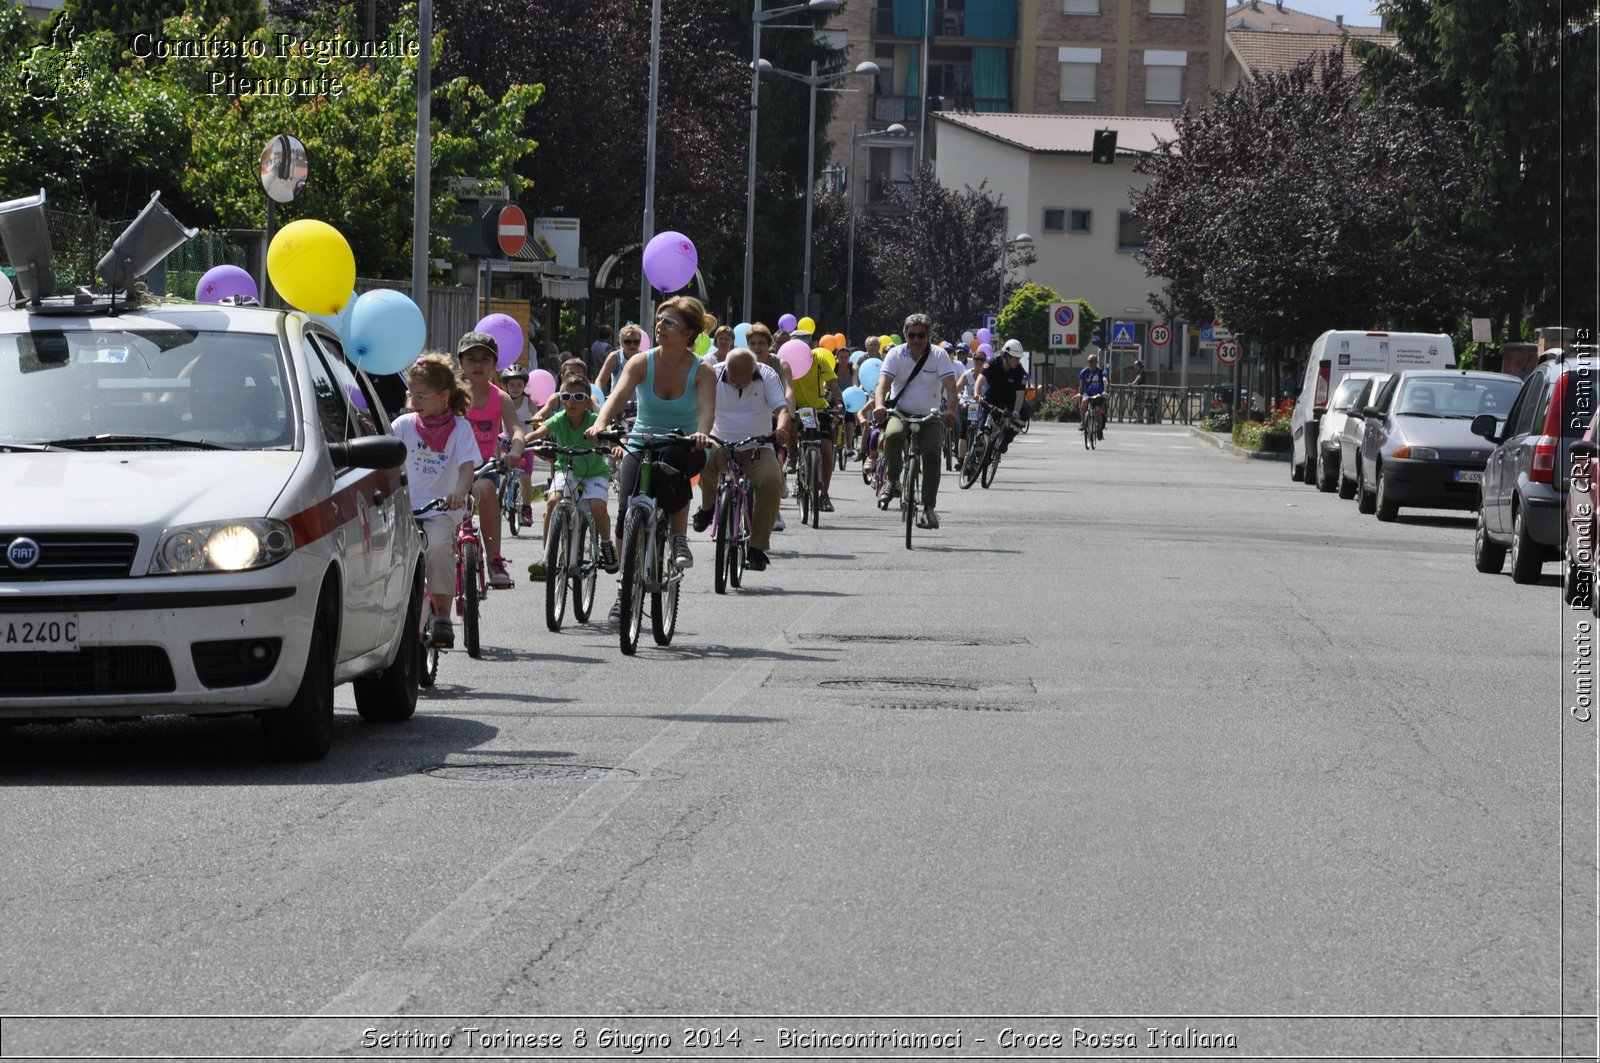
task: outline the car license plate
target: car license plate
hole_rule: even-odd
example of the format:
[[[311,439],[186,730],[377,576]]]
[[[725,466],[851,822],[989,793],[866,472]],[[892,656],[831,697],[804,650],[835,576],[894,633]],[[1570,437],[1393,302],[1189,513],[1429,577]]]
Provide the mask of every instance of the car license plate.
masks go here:
[[[1482,470],[1456,470],[1454,476],[1456,482],[1463,483],[1481,483],[1483,476]]]
[[[76,652],[79,648],[79,619],[77,614],[0,615],[0,652]]]

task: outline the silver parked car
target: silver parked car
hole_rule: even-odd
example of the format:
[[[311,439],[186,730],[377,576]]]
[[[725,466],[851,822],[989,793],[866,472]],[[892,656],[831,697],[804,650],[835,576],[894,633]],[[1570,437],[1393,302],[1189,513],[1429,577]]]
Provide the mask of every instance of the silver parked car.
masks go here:
[[[1360,470],[1360,450],[1365,427],[1364,409],[1375,402],[1382,388],[1393,376],[1388,372],[1373,372],[1365,375],[1365,380],[1360,384],[1352,405],[1351,413],[1344,418],[1340,434],[1340,445],[1336,454],[1339,460],[1337,490],[1340,498],[1348,500],[1356,496]]]
[[[1346,375],[1336,387],[1323,415],[1317,422],[1316,453],[1316,486],[1323,492],[1334,492],[1340,476],[1341,454],[1344,429],[1353,411],[1356,422],[1361,420],[1357,398],[1365,393],[1367,382],[1377,374],[1370,372],[1354,372]]]
[[[1477,506],[1484,469],[1493,448],[1471,430],[1473,419],[1481,414],[1508,411],[1521,386],[1519,379],[1505,374],[1476,371],[1409,370],[1398,374],[1383,387],[1375,404],[1366,408],[1357,489],[1358,510],[1376,514],[1379,520],[1393,521],[1402,506],[1470,510]]]

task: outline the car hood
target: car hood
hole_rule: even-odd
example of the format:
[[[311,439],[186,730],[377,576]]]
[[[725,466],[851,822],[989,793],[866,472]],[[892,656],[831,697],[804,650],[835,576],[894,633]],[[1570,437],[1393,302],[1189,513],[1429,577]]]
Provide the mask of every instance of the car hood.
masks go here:
[[[1413,446],[1431,447],[1439,450],[1441,459],[1475,460],[1485,462],[1494,448],[1486,439],[1471,432],[1471,419],[1442,419],[1396,414],[1392,420],[1405,442]],[[1395,432],[1391,431],[1391,450]]]
[[[208,521],[267,516],[304,454],[298,451],[106,451],[0,454],[0,485],[11,521],[26,521],[32,529],[113,528],[134,531]]]

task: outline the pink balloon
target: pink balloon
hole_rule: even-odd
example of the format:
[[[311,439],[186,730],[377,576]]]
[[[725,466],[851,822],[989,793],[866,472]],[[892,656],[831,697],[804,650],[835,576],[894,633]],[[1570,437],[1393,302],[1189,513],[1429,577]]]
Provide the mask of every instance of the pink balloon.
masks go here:
[[[649,349],[654,346],[653,341],[650,335],[647,331],[641,329],[641,351]]]
[[[982,353],[986,356],[990,356],[994,353],[991,344],[987,342],[980,342],[977,349],[978,353]]]
[[[685,287],[694,276],[698,262],[697,252],[693,243],[683,234],[673,231],[666,231],[653,236],[643,251],[643,267],[645,275],[653,286],[663,292],[675,292]]]
[[[985,327],[977,330],[976,337],[981,344],[987,344],[992,342],[992,334],[991,330]]]
[[[798,320],[795,315],[786,313],[779,318],[778,325],[779,329],[786,332],[792,332],[798,324]]]
[[[495,338],[497,347],[497,370],[503,370],[519,360],[525,348],[525,337],[521,326],[516,320],[504,313],[494,313],[485,317],[475,326],[476,330],[488,333]]]
[[[532,373],[526,390],[533,402],[542,405],[556,392],[556,380],[550,372],[544,369],[538,369]]]
[[[811,370],[815,360],[812,350],[806,342],[796,339],[790,339],[779,349],[778,356],[790,367],[792,375],[797,378],[803,376]]]

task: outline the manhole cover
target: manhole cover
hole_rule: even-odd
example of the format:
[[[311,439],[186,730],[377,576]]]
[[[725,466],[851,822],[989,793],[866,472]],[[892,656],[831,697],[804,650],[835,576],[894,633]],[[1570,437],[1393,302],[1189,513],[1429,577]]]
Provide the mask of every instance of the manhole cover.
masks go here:
[[[795,639],[802,642],[823,642],[881,644],[909,642],[942,644],[964,646],[995,646],[1028,644],[1028,639],[1021,636],[946,636],[919,634],[891,635],[878,633],[863,633],[857,634],[829,632],[796,634]]]
[[[968,681],[949,679],[884,677],[880,678],[851,678],[821,681],[818,685],[825,688],[838,688],[862,690],[920,690],[973,691],[978,689],[977,685]]]
[[[521,780],[544,781],[591,781],[609,778],[637,778],[637,773],[627,769],[591,765],[505,762],[503,763],[444,764],[421,769],[421,773],[437,778],[470,781],[506,781]]]
[[[1018,705],[1009,705],[988,703],[918,702],[895,702],[891,703],[881,703],[872,707],[880,709],[902,711],[919,711],[938,710],[995,713],[1026,712],[1031,710]]]

